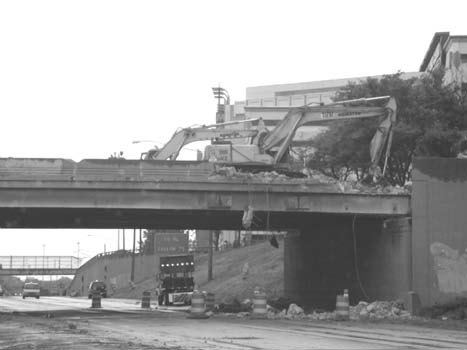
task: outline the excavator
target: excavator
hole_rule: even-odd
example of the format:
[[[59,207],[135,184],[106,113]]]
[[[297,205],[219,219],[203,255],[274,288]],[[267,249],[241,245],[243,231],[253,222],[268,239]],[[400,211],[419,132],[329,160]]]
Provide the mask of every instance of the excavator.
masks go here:
[[[142,155],[142,159],[153,160],[176,160],[183,146],[196,141],[211,140],[212,145],[207,145],[204,154],[204,160],[253,171],[270,169],[281,172],[288,168],[289,150],[292,146],[295,133],[302,126],[324,126],[330,123],[340,121],[367,118],[378,118],[382,119],[370,144],[370,163],[369,174],[375,178],[384,176],[391,147],[393,135],[393,127],[396,121],[397,104],[394,98],[389,96],[364,98],[334,102],[329,104],[307,105],[290,109],[283,119],[271,130],[267,129],[262,119],[254,119],[201,126],[181,129],[175,132],[171,139],[160,149],[153,149]],[[385,106],[379,107],[364,105],[375,101],[386,101]],[[385,145],[386,149],[383,170],[379,166]],[[233,143],[234,139],[244,139],[248,142]]]

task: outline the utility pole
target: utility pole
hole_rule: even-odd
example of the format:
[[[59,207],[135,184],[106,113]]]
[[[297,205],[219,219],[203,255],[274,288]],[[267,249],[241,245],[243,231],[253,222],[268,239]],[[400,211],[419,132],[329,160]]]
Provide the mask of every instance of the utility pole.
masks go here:
[[[120,250],[120,229],[117,229],[118,233],[118,249],[116,250]]]
[[[123,250],[125,250],[125,229],[124,227],[122,232],[123,244]]]
[[[45,246],[44,244],[42,245],[43,249],[43,258],[42,269],[45,270]],[[44,281],[44,275],[42,275],[42,281]]]
[[[139,232],[139,250],[141,254],[142,252],[142,230],[140,227]]]
[[[135,256],[136,238],[136,228],[134,228],[133,231],[133,244],[132,257],[131,274],[130,280],[133,282],[134,281],[135,263]]]
[[[213,270],[212,272],[213,264],[213,232],[215,231],[210,230],[209,233],[209,237],[208,260],[208,281],[214,280],[213,279]]]

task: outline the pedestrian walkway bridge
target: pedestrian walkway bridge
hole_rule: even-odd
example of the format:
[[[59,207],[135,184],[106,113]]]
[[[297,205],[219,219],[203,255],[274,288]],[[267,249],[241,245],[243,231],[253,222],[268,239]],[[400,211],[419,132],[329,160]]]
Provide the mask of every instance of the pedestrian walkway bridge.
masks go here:
[[[0,256],[0,276],[37,275],[74,275],[79,267],[79,258],[71,256]]]

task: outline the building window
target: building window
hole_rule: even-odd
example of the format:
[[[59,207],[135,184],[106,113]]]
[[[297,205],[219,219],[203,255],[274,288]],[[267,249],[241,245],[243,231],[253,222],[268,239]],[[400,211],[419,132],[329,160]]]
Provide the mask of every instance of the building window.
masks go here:
[[[460,54],[460,57],[461,63],[467,63],[467,54]]]

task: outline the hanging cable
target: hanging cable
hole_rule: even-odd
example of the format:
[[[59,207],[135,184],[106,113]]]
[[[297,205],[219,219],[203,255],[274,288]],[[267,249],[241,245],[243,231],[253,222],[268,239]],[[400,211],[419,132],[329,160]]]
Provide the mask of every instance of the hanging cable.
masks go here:
[[[365,290],[363,286],[361,281],[360,276],[358,265],[357,250],[357,246],[355,228],[355,224],[357,216],[357,214],[355,214],[353,218],[352,225],[353,242],[354,254],[354,266],[358,283],[364,297],[369,301],[370,299]]]
[[[267,215],[266,226],[266,230],[269,231],[270,227],[270,215],[269,198],[269,187],[266,187],[266,197]]]

